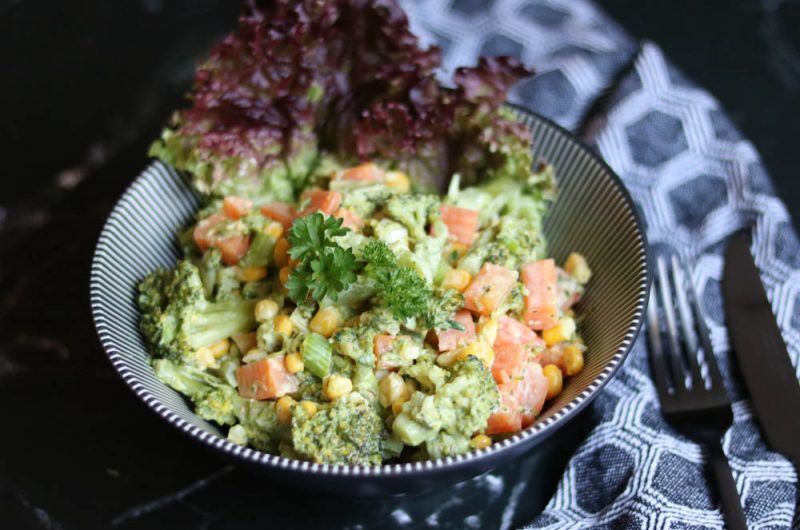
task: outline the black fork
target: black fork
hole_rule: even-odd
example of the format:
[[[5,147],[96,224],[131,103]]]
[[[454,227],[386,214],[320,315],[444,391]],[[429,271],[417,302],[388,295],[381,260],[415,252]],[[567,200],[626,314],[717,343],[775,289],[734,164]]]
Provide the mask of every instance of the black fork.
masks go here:
[[[656,264],[657,268],[648,308],[648,329],[650,364],[664,418],[680,433],[703,446],[707,450],[717,485],[723,516],[728,527],[735,530],[748,528],[729,464],[722,448],[721,439],[732,423],[733,415],[729,399],[715,359],[705,321],[692,284],[679,260],[672,255],[670,268],[664,258],[659,256]],[[666,331],[666,342],[662,336],[662,331]]]

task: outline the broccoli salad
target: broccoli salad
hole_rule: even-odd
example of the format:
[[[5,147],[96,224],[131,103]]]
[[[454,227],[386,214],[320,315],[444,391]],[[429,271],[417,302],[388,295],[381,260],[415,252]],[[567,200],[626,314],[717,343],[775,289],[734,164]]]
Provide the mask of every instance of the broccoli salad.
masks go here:
[[[482,59],[477,66],[458,69],[447,87],[437,82],[438,50],[419,48],[401,11],[393,3],[350,0],[246,3],[237,31],[226,38],[199,68],[188,109],[177,111],[150,153],[185,173],[205,202],[192,223],[178,234],[184,258],[173,268],[157,270],[140,282],[138,293],[142,333],[149,344],[155,376],[191,401],[198,416],[221,426],[230,441],[282,456],[328,464],[368,465],[450,456],[485,447],[532,424],[547,401],[561,393],[564,379],[583,370],[585,349],[572,312],[592,274],[585,259],[575,252],[559,265],[547,256],[541,222],[555,193],[553,168],[532,160],[530,133],[502,103],[511,84],[530,72],[510,58]]]

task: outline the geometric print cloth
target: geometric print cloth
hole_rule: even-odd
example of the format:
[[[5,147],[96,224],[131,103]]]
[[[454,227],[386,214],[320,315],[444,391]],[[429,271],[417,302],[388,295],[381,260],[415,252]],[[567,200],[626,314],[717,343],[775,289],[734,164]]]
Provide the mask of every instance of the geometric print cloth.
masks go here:
[[[584,137],[622,178],[642,215],[654,254],[677,253],[693,266],[692,280],[704,307],[712,342],[734,409],[734,424],[723,441],[750,528],[775,529],[800,528],[794,517],[798,481],[793,464],[767,447],[730,356],[720,292],[725,239],[740,228],[752,230],[754,255],[794,366],[800,368],[800,247],[785,206],[779,201],[754,146],[740,135],[716,100],[673,67],[654,43],[637,43],[593,3],[581,0],[407,0],[402,2],[421,41],[442,47],[446,71],[475,63],[478,55],[513,55],[537,71],[537,76],[517,84],[509,100],[548,117]],[[644,331],[622,368],[591,405],[595,427],[573,456],[552,500],[527,528],[546,529],[606,528],[681,529],[724,528],[702,448],[676,433],[662,418],[650,373]]]

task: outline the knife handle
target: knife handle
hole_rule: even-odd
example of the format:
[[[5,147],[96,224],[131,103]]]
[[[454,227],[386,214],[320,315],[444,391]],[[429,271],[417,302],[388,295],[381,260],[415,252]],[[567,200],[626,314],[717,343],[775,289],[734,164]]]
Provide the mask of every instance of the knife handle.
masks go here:
[[[747,525],[745,516],[743,512],[740,499],[728,460],[724,453],[720,442],[708,446],[710,457],[710,463],[714,473],[716,480],[723,517],[727,528],[734,530],[747,530]]]

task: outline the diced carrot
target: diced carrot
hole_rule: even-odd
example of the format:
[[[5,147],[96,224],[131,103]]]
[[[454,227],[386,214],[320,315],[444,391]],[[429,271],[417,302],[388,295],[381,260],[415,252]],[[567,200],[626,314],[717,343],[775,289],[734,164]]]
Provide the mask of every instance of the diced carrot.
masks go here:
[[[250,246],[251,240],[249,236],[234,234],[225,237],[216,241],[214,245],[221,251],[223,263],[230,266],[237,265],[247,252]]]
[[[335,191],[331,191],[319,189],[312,189],[303,195],[310,199],[310,203],[304,210],[300,212],[299,216],[303,217],[318,211],[326,215],[330,215],[339,208],[342,198],[341,194]]]
[[[524,345],[531,344],[534,346],[544,346],[544,341],[532,330],[517,320],[505,315],[499,318],[498,327],[498,333],[494,345],[495,348],[511,345]]]
[[[441,218],[447,227],[450,237],[456,241],[470,246],[473,243],[476,236],[479,224],[479,212],[474,210],[452,206],[442,205],[440,209]]]
[[[543,373],[542,367],[539,363],[533,362],[526,363],[518,391],[518,395],[522,419],[522,427],[524,428],[532,424],[541,411],[546,399],[548,387],[548,380]]]
[[[437,334],[438,342],[438,351],[443,352],[452,350],[459,346],[467,344],[475,340],[476,334],[476,330],[474,321],[470,312],[466,310],[460,310],[453,316],[452,320],[463,326],[465,330],[450,329],[442,331]]]
[[[508,345],[494,348],[495,358],[492,367],[492,373],[494,378],[498,385],[506,383],[513,380],[522,372],[524,364],[528,361],[528,354],[524,347],[520,345]]]
[[[519,411],[519,403],[516,393],[516,385],[512,382],[497,387],[500,392],[501,402],[501,407],[489,417],[487,424],[486,434],[504,434],[517,432],[521,430],[522,417]]]
[[[193,234],[194,240],[201,252],[205,252],[214,242],[211,232],[214,227],[225,220],[225,216],[219,213],[215,213],[199,222],[195,228]]]
[[[343,180],[367,182],[379,182],[384,180],[384,172],[376,165],[372,163],[365,163],[357,166],[346,169],[337,175],[337,180]]]
[[[516,432],[533,423],[543,407],[546,397],[548,385],[548,380],[544,375],[540,364],[527,359],[524,349],[519,346],[508,346],[497,351],[493,368],[493,375],[498,376],[503,380],[497,385],[501,396],[501,407],[489,419],[488,423],[487,434],[496,434]],[[500,360],[501,369],[496,368]]]
[[[375,357],[375,365],[377,369],[391,369],[396,367],[389,366],[381,359],[382,355],[392,350],[398,337],[394,335],[384,334],[379,334],[374,337],[373,342],[373,350]]]
[[[223,201],[223,213],[229,218],[233,220],[237,220],[246,215],[253,209],[253,203],[251,200],[235,196],[226,196]]]
[[[383,334],[375,335],[373,342],[373,346],[374,354],[377,356],[383,355],[382,354],[392,350],[394,342],[398,339],[396,335]]]
[[[543,330],[554,326],[557,322],[558,305],[557,296],[557,272],[554,260],[547,259],[533,262],[524,266],[522,274],[523,282],[528,292],[525,302],[526,312],[524,319],[525,323],[534,330]]]
[[[283,356],[277,356],[258,361],[242,366],[236,370],[237,383],[239,395],[243,397],[260,400],[276,398],[297,391],[299,387],[297,378],[286,370]]]
[[[291,205],[280,202],[274,202],[262,206],[260,210],[262,215],[282,224],[287,232],[297,215],[296,209]]]
[[[343,226],[350,229],[354,231],[360,230],[364,223],[362,219],[357,215],[351,211],[347,209],[343,208],[338,208],[333,215],[343,220]]]
[[[465,301],[465,308],[482,315],[488,315],[495,311],[504,301],[513,288],[518,278],[517,272],[502,266],[485,263],[478,274],[474,277],[464,293]]]

